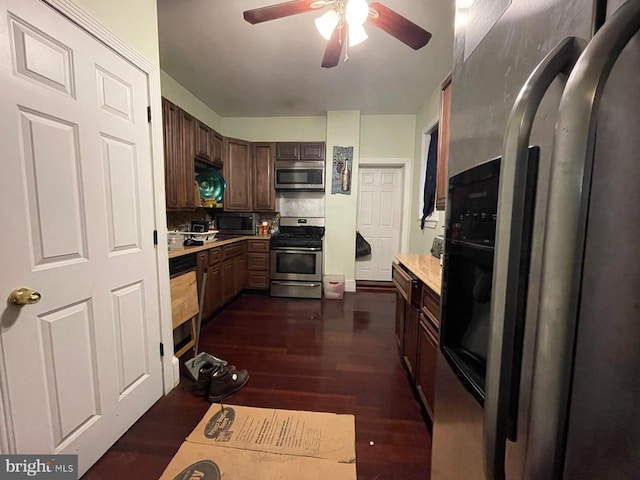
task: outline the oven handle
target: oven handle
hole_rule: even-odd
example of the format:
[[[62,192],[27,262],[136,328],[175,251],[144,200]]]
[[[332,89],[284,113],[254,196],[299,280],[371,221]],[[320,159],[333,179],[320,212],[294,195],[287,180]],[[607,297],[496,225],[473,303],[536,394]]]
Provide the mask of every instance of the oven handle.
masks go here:
[[[296,253],[301,251],[305,252],[312,251],[322,251],[322,247],[280,247],[277,246],[269,248],[272,250],[276,250],[280,252],[289,253]]]
[[[271,283],[276,285],[287,286],[308,287],[317,287],[321,285],[321,283],[316,283],[294,282],[272,281]]]

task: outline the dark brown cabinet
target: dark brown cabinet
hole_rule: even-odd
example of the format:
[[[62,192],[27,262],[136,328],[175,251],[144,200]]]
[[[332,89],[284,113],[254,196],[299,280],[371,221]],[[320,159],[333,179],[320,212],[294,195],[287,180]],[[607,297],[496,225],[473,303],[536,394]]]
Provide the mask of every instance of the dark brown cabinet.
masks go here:
[[[414,305],[405,302],[404,334],[403,341],[403,357],[405,365],[412,379],[415,380],[418,350],[418,333],[419,311]]]
[[[274,177],[275,147],[275,143],[253,143],[252,165],[253,187],[253,211],[264,212],[271,212],[275,211],[275,194]]]
[[[245,288],[247,264],[246,248],[245,241],[222,246],[222,300],[224,305]]]
[[[163,123],[164,151],[165,175],[166,205],[168,209],[177,209],[182,208],[180,190],[184,188],[182,185],[182,179],[184,175],[181,159],[180,115],[180,109],[172,103],[163,98],[162,101]]]
[[[225,155],[223,167],[223,176],[227,182],[227,187],[224,193],[224,209],[227,211],[252,211],[253,205],[252,176],[251,147],[251,143],[241,140],[229,138],[224,138],[223,143]]]
[[[197,120],[186,112],[180,110],[180,131],[181,135],[180,164],[181,164],[180,187],[178,198],[180,199],[180,207],[185,208],[194,208],[199,205],[199,195],[195,180],[194,160],[196,147]]]
[[[267,238],[259,240],[247,240],[247,247],[248,252],[247,257],[247,270],[246,287],[250,289],[267,290],[270,288],[270,275],[269,242]]]
[[[325,146],[324,142],[280,142],[276,144],[276,158],[279,160],[325,160]]]
[[[221,248],[215,248],[208,251],[208,257],[207,278],[204,310],[203,314],[204,318],[209,316],[222,307],[223,303],[222,298],[222,281],[221,258]]]
[[[397,289],[396,300],[395,335],[399,351],[422,403],[430,418],[432,418],[433,412],[435,385],[435,375],[438,347],[438,329],[440,314],[440,297],[428,286],[415,278],[403,267],[394,263],[392,267],[392,274],[393,282]]]
[[[222,169],[223,165],[223,137],[218,133],[212,129],[210,131],[211,156],[212,155],[211,161],[217,166]]]
[[[210,128],[202,122],[198,121],[197,122],[196,149],[195,153],[197,158],[208,162],[212,161],[211,149],[210,134]]]
[[[436,210],[445,210],[446,196],[448,180],[448,163],[449,151],[450,129],[450,114],[451,92],[451,74],[443,83],[441,88],[440,109],[440,118],[438,130],[438,147],[437,162],[436,185]]]

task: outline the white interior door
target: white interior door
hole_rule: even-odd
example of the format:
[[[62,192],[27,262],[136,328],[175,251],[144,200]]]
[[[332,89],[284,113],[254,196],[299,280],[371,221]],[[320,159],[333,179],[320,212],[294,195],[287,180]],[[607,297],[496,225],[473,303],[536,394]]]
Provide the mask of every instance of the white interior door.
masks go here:
[[[17,453],[78,453],[80,474],[93,464],[162,394],[157,263],[153,244],[154,210],[150,132],[146,112],[149,99],[147,75],[38,0],[3,0],[0,4],[0,82],[1,154],[0,199],[2,206],[2,269],[0,275],[0,294],[7,296],[12,290],[23,286],[41,293],[40,303],[19,307],[7,304],[2,305],[0,337],[1,387],[8,429],[9,451]]]
[[[391,266],[396,254],[400,253],[401,224],[402,214],[402,169],[397,167],[388,168],[378,167],[360,167],[359,172],[359,191],[357,221],[357,229],[371,245],[372,255],[356,259],[356,269],[355,276],[356,280],[391,281],[392,277]]]

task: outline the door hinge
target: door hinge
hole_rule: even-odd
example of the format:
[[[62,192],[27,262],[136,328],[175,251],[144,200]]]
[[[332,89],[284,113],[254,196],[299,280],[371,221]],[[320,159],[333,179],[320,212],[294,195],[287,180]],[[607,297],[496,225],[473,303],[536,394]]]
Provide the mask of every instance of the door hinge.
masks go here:
[[[164,347],[163,343],[158,344],[160,345],[160,356],[163,357],[164,355]]]
[[[153,241],[154,245],[158,246],[158,234],[157,230],[154,230],[153,233]]]
[[[149,106],[148,105],[147,110],[148,123],[151,123],[151,107]]]

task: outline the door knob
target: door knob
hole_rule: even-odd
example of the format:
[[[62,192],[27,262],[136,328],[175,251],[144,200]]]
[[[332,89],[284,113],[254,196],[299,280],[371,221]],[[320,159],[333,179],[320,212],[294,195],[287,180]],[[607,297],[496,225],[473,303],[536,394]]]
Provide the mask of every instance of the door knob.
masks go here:
[[[38,302],[41,298],[41,294],[39,292],[31,290],[27,288],[21,288],[12,291],[9,296],[8,299],[9,302],[15,305],[21,306],[29,304],[34,304]]]

